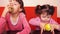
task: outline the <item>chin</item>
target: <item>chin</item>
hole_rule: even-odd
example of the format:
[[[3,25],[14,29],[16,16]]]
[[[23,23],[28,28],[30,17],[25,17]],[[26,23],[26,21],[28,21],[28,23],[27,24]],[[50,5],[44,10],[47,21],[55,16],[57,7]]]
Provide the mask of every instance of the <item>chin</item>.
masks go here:
[[[50,20],[46,20],[44,21],[48,21]]]
[[[41,20],[45,22],[51,21],[49,20]]]

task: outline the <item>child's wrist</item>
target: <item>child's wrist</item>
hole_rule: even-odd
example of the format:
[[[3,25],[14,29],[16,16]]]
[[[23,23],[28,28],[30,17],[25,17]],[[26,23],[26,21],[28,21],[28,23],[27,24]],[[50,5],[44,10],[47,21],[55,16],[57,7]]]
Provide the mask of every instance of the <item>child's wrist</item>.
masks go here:
[[[6,13],[2,13],[1,17],[4,17],[5,18]]]

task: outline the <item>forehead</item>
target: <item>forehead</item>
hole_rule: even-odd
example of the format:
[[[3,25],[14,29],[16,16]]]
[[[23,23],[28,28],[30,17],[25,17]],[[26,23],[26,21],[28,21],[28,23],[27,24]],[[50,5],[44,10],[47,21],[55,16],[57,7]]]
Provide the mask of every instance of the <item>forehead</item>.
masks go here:
[[[13,1],[9,3],[15,4],[19,4],[17,1]]]

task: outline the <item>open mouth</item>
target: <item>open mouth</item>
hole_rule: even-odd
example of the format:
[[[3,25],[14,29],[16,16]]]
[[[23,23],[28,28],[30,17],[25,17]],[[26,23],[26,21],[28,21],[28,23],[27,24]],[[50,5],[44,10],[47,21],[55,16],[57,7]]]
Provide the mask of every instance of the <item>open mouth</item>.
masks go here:
[[[9,9],[9,13],[13,12],[14,10],[11,6]]]

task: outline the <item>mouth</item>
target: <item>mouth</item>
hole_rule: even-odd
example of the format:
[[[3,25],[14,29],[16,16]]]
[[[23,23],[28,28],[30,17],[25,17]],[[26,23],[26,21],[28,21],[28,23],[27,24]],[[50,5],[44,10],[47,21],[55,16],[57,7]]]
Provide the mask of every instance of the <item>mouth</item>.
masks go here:
[[[9,9],[9,13],[12,13],[14,10],[11,6]]]

